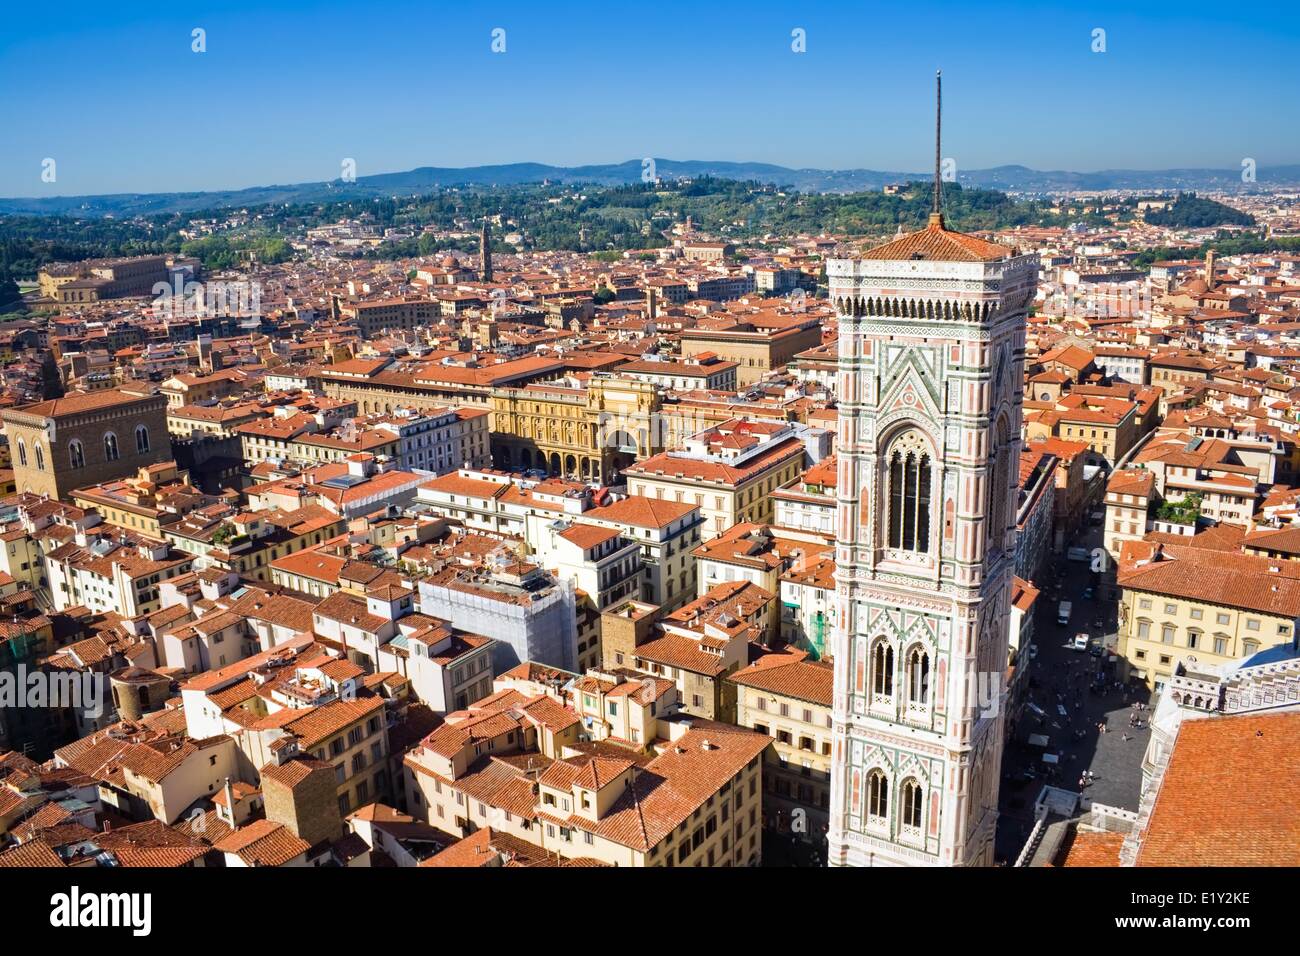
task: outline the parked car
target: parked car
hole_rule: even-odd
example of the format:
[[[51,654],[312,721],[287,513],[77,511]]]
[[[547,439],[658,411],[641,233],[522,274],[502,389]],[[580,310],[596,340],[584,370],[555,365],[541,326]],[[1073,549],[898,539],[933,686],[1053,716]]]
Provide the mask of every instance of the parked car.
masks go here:
[[[1088,649],[1090,637],[1086,632],[1081,632],[1076,635],[1071,644],[1071,649],[1078,651],[1084,651]]]
[[[1090,600],[1094,598],[1095,590],[1092,586],[1086,588],[1083,592],[1082,597],[1086,600]]]

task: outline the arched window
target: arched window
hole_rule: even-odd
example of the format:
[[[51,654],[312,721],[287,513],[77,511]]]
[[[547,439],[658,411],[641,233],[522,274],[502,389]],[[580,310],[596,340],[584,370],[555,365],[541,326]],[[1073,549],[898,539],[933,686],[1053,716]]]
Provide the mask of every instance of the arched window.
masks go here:
[[[872,688],[873,694],[879,697],[890,697],[893,693],[893,649],[889,644],[882,640],[874,645],[871,658]]]
[[[69,451],[70,467],[74,469],[79,469],[85,467],[85,462],[84,447],[81,441],[74,439],[69,444]]]
[[[106,432],[103,437],[105,456],[106,461],[115,461],[119,459],[119,453],[118,444],[116,436],[113,432]]]
[[[36,467],[39,470],[45,470],[45,464],[43,447],[38,444],[34,446]]]
[[[20,465],[25,467],[28,463],[27,458],[27,451],[24,441],[20,438],[17,443],[19,461]]]
[[[1009,489],[1009,476],[1007,468],[1008,454],[1005,421],[999,420],[996,431],[992,437],[988,460],[988,498],[986,510],[988,534],[991,546],[988,551],[995,556],[1004,550],[1008,520],[1006,512]]]
[[[871,823],[885,823],[888,818],[888,793],[889,787],[888,780],[883,772],[877,769],[870,773],[868,779],[868,802],[867,813]]]
[[[143,425],[138,425],[135,430],[137,451],[138,454],[147,453],[150,449],[148,428]]]
[[[930,548],[930,532],[932,465],[927,444],[919,432],[911,431],[894,440],[887,457],[888,467],[888,548],[926,553]]]
[[[901,800],[902,822],[903,826],[920,830],[922,825],[923,791],[919,782],[914,779],[908,779],[903,785],[900,792]]]
[[[928,654],[923,648],[918,646],[911,649],[907,656],[907,669],[908,701],[913,704],[926,705],[929,701],[929,692],[930,664]]]

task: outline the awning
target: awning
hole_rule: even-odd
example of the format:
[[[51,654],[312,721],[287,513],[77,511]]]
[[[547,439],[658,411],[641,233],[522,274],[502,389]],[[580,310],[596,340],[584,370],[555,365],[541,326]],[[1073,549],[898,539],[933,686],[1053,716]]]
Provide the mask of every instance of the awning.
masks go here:
[[[1059,764],[1059,757],[1057,754],[1047,753],[1042,756],[1043,762],[1050,764]]]
[[[1049,738],[1045,735],[1039,734],[1031,734],[1028,739],[1028,742],[1031,746],[1044,747],[1048,746],[1050,742]]]

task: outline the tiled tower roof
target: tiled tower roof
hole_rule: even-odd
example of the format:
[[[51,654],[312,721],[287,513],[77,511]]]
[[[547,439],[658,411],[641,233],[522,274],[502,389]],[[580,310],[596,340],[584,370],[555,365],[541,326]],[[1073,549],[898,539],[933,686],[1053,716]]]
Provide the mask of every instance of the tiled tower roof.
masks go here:
[[[927,227],[863,252],[860,258],[876,260],[913,260],[917,259],[943,261],[994,261],[1012,257],[1014,251],[1008,247],[947,229],[940,213],[932,213]]]

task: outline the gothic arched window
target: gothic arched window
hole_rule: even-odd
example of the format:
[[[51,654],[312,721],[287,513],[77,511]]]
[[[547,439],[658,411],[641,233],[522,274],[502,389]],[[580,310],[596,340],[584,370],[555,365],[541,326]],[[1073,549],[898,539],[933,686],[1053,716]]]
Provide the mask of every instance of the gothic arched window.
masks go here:
[[[26,446],[23,440],[19,438],[17,445],[19,461],[20,465],[25,467],[28,463]]]
[[[85,466],[84,446],[80,440],[74,439],[69,444],[69,453],[70,467],[74,469],[79,469]]]
[[[1008,522],[1006,511],[1009,491],[1008,454],[1008,443],[1004,421],[1000,420],[989,451],[987,472],[988,492],[986,519],[991,546],[990,553],[994,555],[1003,552],[1005,544],[1004,539]]]
[[[919,432],[911,431],[901,436],[892,443],[887,457],[888,467],[888,548],[926,553],[930,550],[930,526],[932,487],[932,462],[928,446]]]
[[[148,428],[143,425],[138,425],[135,431],[136,438],[137,454],[147,453],[150,449]]]
[[[44,452],[41,445],[38,444],[34,446],[35,452],[35,458],[36,468],[43,471],[45,468]]]
[[[879,823],[885,823],[888,817],[889,787],[888,779],[883,772],[877,769],[870,773],[868,779],[868,800],[867,813],[872,822]]]
[[[871,661],[872,691],[875,696],[890,697],[893,693],[893,669],[894,663],[892,647],[882,639],[875,644],[872,650]]]
[[[116,435],[111,431],[105,433],[103,438],[105,455],[106,461],[116,461],[120,457]]]
[[[929,692],[930,665],[928,653],[920,646],[911,649],[907,656],[907,674],[908,702],[913,704],[926,705],[929,701]]]
[[[906,827],[920,829],[922,824],[923,792],[921,785],[914,779],[908,779],[902,786],[900,795],[901,799],[902,825]]]

